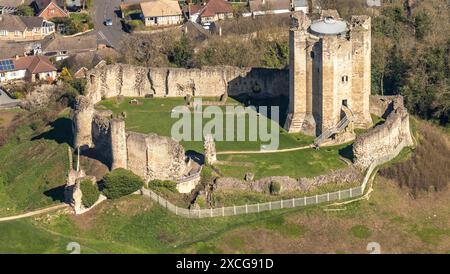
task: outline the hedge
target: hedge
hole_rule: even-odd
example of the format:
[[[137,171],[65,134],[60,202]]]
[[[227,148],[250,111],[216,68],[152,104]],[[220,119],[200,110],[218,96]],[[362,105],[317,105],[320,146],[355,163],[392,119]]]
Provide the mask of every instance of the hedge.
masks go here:
[[[128,195],[142,188],[144,184],[143,180],[132,172],[126,169],[118,168],[105,175],[103,180],[104,184],[103,194],[104,192],[105,196],[111,199],[115,199],[123,196]]]
[[[100,192],[96,184],[93,184],[91,180],[87,179],[84,179],[80,184],[80,188],[82,192],[82,204],[87,208],[91,207],[98,200],[100,193]]]

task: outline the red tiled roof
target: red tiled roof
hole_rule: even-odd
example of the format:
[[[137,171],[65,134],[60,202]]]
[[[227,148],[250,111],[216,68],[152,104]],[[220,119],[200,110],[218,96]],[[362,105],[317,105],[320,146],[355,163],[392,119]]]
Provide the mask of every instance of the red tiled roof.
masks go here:
[[[205,17],[209,17],[222,13],[232,13],[233,11],[232,7],[230,3],[224,0],[210,0],[204,5],[199,4],[195,5],[191,5],[190,8],[190,14],[200,13],[200,16]]]
[[[56,71],[57,69],[56,68],[49,59],[49,58],[42,56],[28,56],[24,57],[21,57],[13,60],[16,70],[20,70],[25,69],[29,71],[30,73],[35,74],[45,72]]]

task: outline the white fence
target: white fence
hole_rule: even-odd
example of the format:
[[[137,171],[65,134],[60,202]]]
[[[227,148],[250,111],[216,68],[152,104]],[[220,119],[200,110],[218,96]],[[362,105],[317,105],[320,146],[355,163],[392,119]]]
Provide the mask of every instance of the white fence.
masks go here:
[[[362,183],[360,186],[344,190],[340,190],[335,192],[299,198],[294,198],[285,200],[273,201],[264,203],[216,208],[204,209],[195,209],[193,210],[179,207],[171,203],[167,200],[148,189],[141,189],[141,194],[149,197],[156,202],[170,211],[178,215],[189,218],[196,218],[219,217],[229,216],[252,213],[257,213],[265,211],[287,208],[301,207],[336,201],[344,200],[356,197],[362,196],[375,168],[380,165],[389,161],[395,158],[405,146],[402,142],[392,153],[374,160],[367,170]]]

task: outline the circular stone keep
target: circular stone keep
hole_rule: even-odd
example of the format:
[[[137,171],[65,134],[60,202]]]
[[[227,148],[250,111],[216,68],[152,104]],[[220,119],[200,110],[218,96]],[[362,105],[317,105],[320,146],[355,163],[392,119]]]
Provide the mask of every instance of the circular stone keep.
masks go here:
[[[336,35],[344,33],[347,31],[347,25],[345,21],[340,20],[336,20],[331,17],[328,17],[321,20],[315,21],[310,27],[310,29],[313,34],[320,35]]]

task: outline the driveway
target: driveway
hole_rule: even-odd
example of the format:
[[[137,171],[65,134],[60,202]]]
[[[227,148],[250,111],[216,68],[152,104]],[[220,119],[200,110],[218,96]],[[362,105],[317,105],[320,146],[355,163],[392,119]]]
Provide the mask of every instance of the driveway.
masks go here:
[[[94,30],[97,35],[98,42],[115,48],[119,46],[121,41],[126,37],[127,33],[123,31],[122,26],[120,19],[116,13],[122,0],[94,0],[93,8],[91,13],[94,23]],[[110,26],[105,26],[103,22],[107,19],[112,19],[114,25]]]
[[[15,107],[19,105],[20,101],[21,100],[16,100],[9,97],[7,93],[0,89],[0,109],[2,108],[6,108]]]

